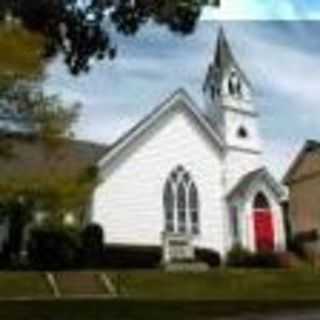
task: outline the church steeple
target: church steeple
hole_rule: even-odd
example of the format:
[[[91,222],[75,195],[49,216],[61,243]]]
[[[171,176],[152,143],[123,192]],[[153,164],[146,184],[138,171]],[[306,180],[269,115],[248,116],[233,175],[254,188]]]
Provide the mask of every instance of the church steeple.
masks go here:
[[[214,108],[212,104],[218,103],[223,104],[222,100],[226,98],[228,104],[234,107],[239,107],[239,100],[251,100],[252,96],[252,87],[247,77],[239,65],[234,56],[224,31],[222,27],[221,27],[218,32],[216,48],[213,61],[209,66],[203,88],[209,104],[207,102],[208,113],[211,114]]]
[[[258,127],[258,114],[255,108],[252,97],[252,86],[247,77],[239,65],[235,58],[224,31],[221,27],[218,33],[215,52],[213,57],[213,61],[209,66],[203,88],[205,98],[207,115],[212,125],[221,136],[225,143],[227,158],[228,175],[233,177],[228,179],[228,183],[238,178],[242,175],[241,169],[233,174],[234,160],[240,159],[244,162],[251,163],[253,169],[260,165],[261,144]],[[245,167],[246,172],[251,168]]]
[[[217,68],[224,69],[225,69],[229,66],[231,62],[235,61],[228,42],[226,38],[225,33],[222,27],[221,26],[218,33],[217,42],[215,56],[214,60],[214,64]]]

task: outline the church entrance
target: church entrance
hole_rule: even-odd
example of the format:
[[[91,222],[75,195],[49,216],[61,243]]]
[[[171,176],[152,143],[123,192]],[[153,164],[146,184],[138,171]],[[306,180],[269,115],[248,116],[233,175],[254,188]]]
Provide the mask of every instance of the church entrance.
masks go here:
[[[254,204],[254,211],[253,213],[254,221],[255,241],[256,251],[274,251],[274,235],[273,220],[272,213],[270,209],[269,203],[264,194],[262,193],[258,193],[255,199]]]

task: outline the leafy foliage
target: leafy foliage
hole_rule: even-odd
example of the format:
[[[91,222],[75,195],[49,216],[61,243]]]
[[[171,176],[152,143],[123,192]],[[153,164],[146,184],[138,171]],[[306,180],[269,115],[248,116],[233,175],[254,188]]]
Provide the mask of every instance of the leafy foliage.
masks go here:
[[[227,256],[227,262],[226,260],[227,265],[232,267],[255,268],[277,268],[281,267],[280,258],[276,253],[272,252],[261,252],[253,253],[241,247],[240,245],[235,245],[229,252]]]
[[[30,215],[29,211],[33,212],[40,211],[46,214],[45,225],[60,226],[64,223],[64,218],[67,213],[72,212],[76,217],[79,224],[82,220],[85,206],[97,182],[95,177],[88,178],[85,180],[81,178],[84,175],[71,177],[53,172],[49,175],[43,174],[19,176],[14,179],[5,180],[0,180],[0,198],[3,203],[11,203],[22,197],[26,202],[30,203],[29,208],[25,213]]]
[[[96,224],[88,224],[82,231],[80,235],[81,243],[81,258],[82,266],[87,267],[97,267],[101,266],[103,254],[104,233],[103,229],[100,225]]]
[[[219,253],[213,250],[202,248],[196,248],[195,251],[195,256],[197,260],[207,263],[210,267],[216,267],[220,265],[221,265],[221,258]]]
[[[58,270],[72,268],[75,266],[78,256],[79,242],[76,235],[67,230],[61,229],[34,229],[31,234],[31,238],[28,244],[28,256],[32,269],[49,270]]]
[[[31,131],[45,138],[64,136],[71,134],[71,128],[77,119],[78,113],[80,107],[79,103],[68,105],[60,100],[58,96],[54,95],[46,95],[41,87],[36,82],[32,82],[28,80],[19,80],[12,76],[7,76],[1,78],[0,85],[0,109],[9,119],[23,121],[24,125]]]
[[[73,74],[78,74],[83,71],[88,71],[91,59],[102,59],[106,55],[112,60],[116,54],[116,48],[111,38],[111,34],[114,28],[119,34],[134,35],[142,26],[151,21],[167,26],[172,31],[184,35],[193,32],[203,6],[209,4],[219,5],[219,1],[199,0],[90,0],[83,1],[71,0],[40,0],[36,1],[14,0],[0,0],[0,17],[4,19],[9,16],[18,17],[28,29],[43,34],[46,40],[45,49],[45,56],[50,57],[59,52],[64,52],[65,61]]]
[[[7,76],[9,81],[0,82],[0,110],[12,121],[17,121],[18,125],[22,123],[24,129],[44,142],[48,158],[48,164],[52,153],[56,152],[66,142],[65,137],[72,135],[72,127],[78,116],[79,104],[66,105],[56,96],[47,96],[37,84],[28,80],[20,80]],[[32,204],[30,211],[39,210],[50,212],[50,219],[49,223],[61,223],[65,214],[69,211],[75,210],[78,215],[81,215],[81,211],[87,198],[96,182],[96,173],[92,168],[84,170],[77,175],[69,175],[64,172],[56,172],[52,169],[50,173],[41,171],[31,173],[27,172],[8,178],[2,177],[0,181],[0,198],[3,203],[10,203],[16,201],[20,197]],[[10,146],[5,138],[6,132],[0,139],[0,155],[8,157],[16,155],[10,153]]]
[[[313,256],[317,250],[316,248],[318,244],[319,238],[319,234],[318,230],[314,229],[306,231],[297,233],[293,238],[289,244],[289,249],[296,254],[301,258],[308,259],[310,260],[314,258]]]
[[[42,74],[44,66],[44,61],[42,61],[43,49],[45,42],[43,37],[41,34],[34,32],[30,32],[18,24],[9,25],[0,22],[0,65],[1,75],[5,75],[12,74],[21,76],[20,77],[35,78]],[[4,79],[0,79],[1,83]]]
[[[236,267],[242,267],[246,266],[249,262],[251,256],[251,252],[250,252],[239,245],[236,245],[228,252],[226,260],[226,264],[229,266]]]

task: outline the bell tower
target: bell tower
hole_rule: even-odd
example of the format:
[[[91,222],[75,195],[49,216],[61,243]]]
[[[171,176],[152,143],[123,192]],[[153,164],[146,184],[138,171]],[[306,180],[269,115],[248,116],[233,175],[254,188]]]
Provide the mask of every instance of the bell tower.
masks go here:
[[[259,115],[255,108],[253,100],[253,89],[251,84],[245,74],[239,66],[234,57],[222,27],[218,34],[216,49],[213,62],[209,66],[203,87],[207,116],[211,124],[224,140],[225,144],[226,160],[225,158],[226,172],[225,177],[227,189],[231,189],[245,174],[262,166],[261,155],[262,151],[261,146],[261,141],[258,128],[258,123]]]

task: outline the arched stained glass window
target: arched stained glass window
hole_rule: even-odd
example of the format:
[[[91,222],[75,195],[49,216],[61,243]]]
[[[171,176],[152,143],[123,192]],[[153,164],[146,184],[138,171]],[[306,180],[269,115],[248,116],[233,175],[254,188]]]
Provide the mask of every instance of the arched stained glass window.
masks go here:
[[[165,188],[164,195],[164,199],[163,199],[165,210],[165,216],[166,225],[165,227],[167,231],[172,232],[174,231],[174,205],[175,207],[174,198],[174,193],[171,182],[167,181]]]
[[[182,166],[177,166],[176,169],[171,172],[165,184],[163,200],[164,200],[165,220],[165,230],[168,232],[174,232],[186,234],[193,234],[195,235],[200,233],[199,218],[199,201],[197,188],[189,172],[185,170]]]
[[[194,183],[191,183],[189,191],[189,203],[191,222],[191,229],[193,234],[198,234],[199,232],[199,211],[198,213],[199,208],[198,197],[198,193],[196,187]]]
[[[177,196],[177,200],[178,206],[177,205],[178,213],[178,232],[181,233],[185,233],[186,231],[186,209],[187,211],[186,202],[186,189],[184,184],[183,183],[179,183],[178,186]]]

